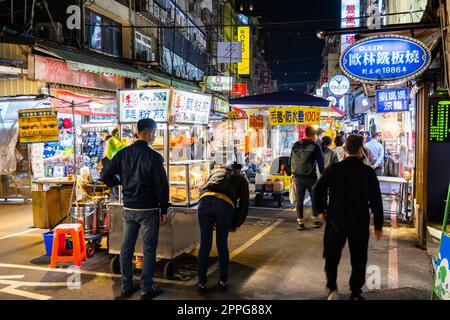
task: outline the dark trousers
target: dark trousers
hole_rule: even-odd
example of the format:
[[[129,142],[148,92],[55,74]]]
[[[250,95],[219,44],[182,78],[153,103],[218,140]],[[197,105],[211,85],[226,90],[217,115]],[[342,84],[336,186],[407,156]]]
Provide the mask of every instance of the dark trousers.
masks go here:
[[[142,233],[143,249],[143,263],[141,277],[141,290],[142,294],[149,293],[153,290],[153,278],[156,265],[156,254],[158,242],[158,237],[160,222],[160,216],[158,210],[141,211],[139,212],[124,209],[123,221],[124,221],[123,237],[120,255],[120,261],[122,277],[122,291],[130,291],[134,284],[132,266],[132,262],[135,250],[136,243],[140,228]]]
[[[298,198],[296,207],[297,217],[299,219],[303,219],[304,215],[304,202],[306,191],[307,189],[309,193],[311,198],[311,202],[314,203],[313,200],[313,188],[317,181],[317,178],[307,178],[296,176],[295,175],[295,180]],[[317,213],[313,208],[313,214],[316,218],[317,217],[319,213]]]
[[[368,252],[369,232],[369,227],[364,227],[356,231],[339,231],[335,230],[327,223],[324,236],[324,247],[325,269],[327,280],[327,288],[332,291],[337,289],[337,273],[343,247],[348,239],[351,261],[352,270],[349,283],[351,292],[355,294],[360,294],[365,283],[366,268]]]
[[[200,200],[198,207],[198,218],[200,226],[200,245],[198,257],[198,275],[199,283],[206,284],[207,278],[208,260],[212,246],[212,241],[214,226],[216,231],[216,243],[219,256],[220,280],[227,283],[228,277],[229,254],[228,245],[228,237],[229,231],[232,225],[234,213],[234,208],[230,204],[223,200],[216,198],[213,196],[208,196]]]

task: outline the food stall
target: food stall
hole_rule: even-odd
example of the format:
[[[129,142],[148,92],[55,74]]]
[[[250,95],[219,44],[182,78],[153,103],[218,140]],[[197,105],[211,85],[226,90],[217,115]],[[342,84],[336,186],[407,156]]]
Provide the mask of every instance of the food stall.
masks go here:
[[[321,112],[329,107],[330,101],[294,91],[286,91],[239,98],[229,100],[231,106],[240,108],[246,112],[251,120],[248,131],[249,135],[249,154],[255,154],[257,166],[261,172],[255,179],[255,203],[259,204],[265,195],[271,195],[280,207],[284,201],[283,196],[287,195],[291,183],[290,176],[289,159],[293,144],[301,137],[301,129],[306,125],[319,125]]]
[[[119,130],[122,136],[136,132],[136,125],[138,120],[144,118],[151,118],[158,123],[158,134],[152,147],[163,155],[169,181],[171,206],[168,213],[168,223],[161,227],[159,237],[158,258],[167,260],[165,268],[165,275],[168,279],[173,275],[175,258],[185,251],[195,248],[199,240],[199,229],[195,204],[199,201],[201,187],[207,180],[210,170],[210,163],[206,160],[207,150],[207,128],[211,105],[211,96],[204,94],[173,89],[157,88],[122,90],[118,91],[119,115]],[[109,204],[109,210],[111,222],[109,252],[114,255],[111,264],[111,272],[118,272],[120,268],[118,256],[122,237],[123,223],[122,225],[123,206],[120,199],[119,202]],[[143,256],[142,244],[139,240],[136,249],[137,262]]]

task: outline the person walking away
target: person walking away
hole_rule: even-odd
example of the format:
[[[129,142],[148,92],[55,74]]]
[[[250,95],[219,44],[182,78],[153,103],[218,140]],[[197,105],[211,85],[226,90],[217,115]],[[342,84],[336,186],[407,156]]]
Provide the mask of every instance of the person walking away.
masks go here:
[[[198,257],[198,289],[200,293],[206,292],[208,260],[212,245],[213,230],[215,227],[216,233],[216,243],[219,256],[219,260],[220,278],[218,284],[220,291],[227,291],[229,257],[228,244],[228,237],[229,231],[234,231],[243,224],[248,213],[249,199],[249,183],[246,177],[241,173],[242,165],[235,163],[230,167],[217,169],[213,171],[205,185],[202,189],[198,206],[198,218],[200,226],[200,245]]]
[[[305,138],[295,143],[292,149],[290,158],[291,164],[291,172],[294,178],[294,183],[296,184],[297,196],[297,203],[296,208],[297,214],[298,230],[302,231],[307,229],[304,224],[304,202],[306,189],[309,193],[312,200],[313,196],[312,190],[318,178],[317,176],[316,165],[317,165],[321,174],[324,172],[324,159],[321,147],[316,142],[316,130],[312,127],[307,127],[305,131]],[[319,228],[321,224],[317,217],[319,213],[313,210],[313,227]]]
[[[159,227],[167,222],[167,213],[169,205],[169,188],[167,176],[163,164],[163,157],[149,146],[154,142],[157,131],[157,124],[150,118],[139,120],[137,125],[138,131],[138,141],[118,152],[113,158],[111,162],[107,164],[102,173],[102,180],[109,186],[118,185],[116,174],[120,179],[123,190],[123,205],[124,209],[123,218],[124,222],[123,237],[120,255],[120,262],[122,277],[122,286],[121,291],[122,295],[127,297],[139,290],[139,286],[133,281],[132,262],[136,242],[140,229],[142,230],[143,252],[143,263],[140,288],[141,292],[141,299],[150,299],[161,294],[163,290],[154,286],[153,279],[156,263],[156,251],[158,243]]]
[[[334,150],[335,150],[338,156],[338,161],[342,161],[344,158],[345,157],[344,144],[345,141],[343,136],[342,135],[338,135],[335,139],[335,144],[336,146]]]
[[[381,134],[382,133],[378,132],[373,135],[371,140],[365,144],[366,149],[370,152],[368,153],[373,155],[373,160],[371,156],[369,159],[371,162],[372,167],[375,171],[377,175],[377,176],[381,176],[383,171],[384,157],[384,148],[382,144],[380,143],[381,139]]]
[[[351,292],[350,300],[363,300],[362,289],[365,283],[365,279],[368,251],[370,220],[369,209],[373,212],[375,236],[378,241],[382,234],[382,228],[384,220],[382,200],[379,183],[375,173],[371,168],[360,161],[359,157],[362,151],[363,143],[363,136],[350,135],[345,143],[346,157],[343,161],[333,164],[327,168],[314,188],[314,207],[326,221],[324,240],[324,247],[325,269],[329,293],[328,300],[338,299],[337,282],[337,273],[343,247],[348,239],[351,261],[352,271],[349,283]]]
[[[320,144],[322,143],[322,139],[324,136],[324,130],[321,128],[317,128],[316,131],[316,140],[317,144],[321,145]]]
[[[332,138],[328,136],[324,136],[322,139],[322,149],[324,157],[324,165],[326,169],[329,165],[330,165],[339,161],[337,153],[335,150],[331,149],[332,143]]]

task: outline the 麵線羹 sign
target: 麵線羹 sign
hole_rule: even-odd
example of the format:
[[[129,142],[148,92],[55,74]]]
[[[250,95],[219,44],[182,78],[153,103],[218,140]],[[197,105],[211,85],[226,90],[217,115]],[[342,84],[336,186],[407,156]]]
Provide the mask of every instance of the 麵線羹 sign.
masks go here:
[[[277,108],[269,108],[269,123],[271,126],[286,125],[316,124],[320,124],[320,108],[302,107],[285,107]]]
[[[57,114],[57,110],[46,108],[48,109],[24,109],[18,111],[19,137],[19,143],[30,143],[53,142],[59,141],[59,132]]]
[[[404,81],[413,78],[423,72],[429,67],[431,60],[431,53],[427,46],[421,42],[412,38],[396,35],[386,35],[382,36],[369,37],[359,41],[345,50],[341,55],[339,63],[341,68],[345,75],[354,80],[364,83],[386,83]]]

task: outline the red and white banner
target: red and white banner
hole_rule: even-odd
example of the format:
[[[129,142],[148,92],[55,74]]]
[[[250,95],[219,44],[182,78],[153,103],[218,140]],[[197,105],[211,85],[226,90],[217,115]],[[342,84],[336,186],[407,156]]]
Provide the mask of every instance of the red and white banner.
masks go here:
[[[51,107],[56,109],[60,113],[65,113],[72,114],[72,112],[79,115],[90,116],[117,116],[117,111],[116,107],[117,103],[115,96],[104,96],[106,97],[86,95],[63,90],[51,90],[51,100]],[[72,108],[72,102],[74,107]]]

